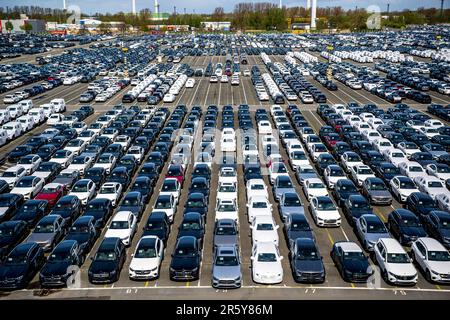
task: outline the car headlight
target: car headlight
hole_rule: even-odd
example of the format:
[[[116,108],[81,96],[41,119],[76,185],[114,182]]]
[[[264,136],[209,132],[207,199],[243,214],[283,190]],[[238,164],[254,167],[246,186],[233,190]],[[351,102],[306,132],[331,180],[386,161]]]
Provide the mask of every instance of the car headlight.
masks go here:
[[[135,270],[131,268],[129,268],[129,271],[134,272],[135,272]]]
[[[432,274],[437,275],[439,276],[440,274],[438,272],[431,270],[430,270]]]
[[[388,272],[388,274],[395,278],[397,278],[397,275],[391,272]]]

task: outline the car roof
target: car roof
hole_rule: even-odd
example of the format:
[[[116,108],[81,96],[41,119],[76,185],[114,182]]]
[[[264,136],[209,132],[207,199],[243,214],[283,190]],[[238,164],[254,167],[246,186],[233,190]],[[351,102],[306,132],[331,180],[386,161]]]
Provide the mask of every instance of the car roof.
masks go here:
[[[401,245],[396,239],[392,238],[380,238],[379,241],[380,241],[384,244],[386,248],[389,253],[405,253],[405,251]]]
[[[427,237],[421,237],[419,239],[429,252],[430,251],[446,251],[446,250],[440,242],[433,238]]]
[[[261,251],[277,253],[276,246],[273,242],[267,242],[261,241],[263,242],[257,242],[255,245],[257,249],[257,251]]]
[[[120,241],[121,241],[120,238],[116,237],[107,237],[109,238],[104,238],[100,245],[98,250],[107,250],[112,249],[117,246]]]
[[[63,240],[54,248],[53,252],[65,252],[70,249],[77,244],[77,241],[75,240]]]
[[[120,211],[116,213],[113,218],[112,221],[121,221],[128,220],[128,217],[133,214],[131,211]]]

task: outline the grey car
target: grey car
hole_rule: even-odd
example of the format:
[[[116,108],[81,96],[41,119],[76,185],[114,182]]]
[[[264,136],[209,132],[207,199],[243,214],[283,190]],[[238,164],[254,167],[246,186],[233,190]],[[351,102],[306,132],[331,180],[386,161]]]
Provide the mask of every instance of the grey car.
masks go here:
[[[66,228],[65,221],[60,215],[51,214],[42,218],[38,223],[33,231],[27,239],[26,242],[36,242],[41,246],[43,250],[47,252],[52,250],[55,246],[64,236],[66,232]]]
[[[314,234],[306,217],[304,214],[299,214],[295,213],[297,214],[292,214],[288,215],[284,224],[284,230],[285,236],[289,246],[289,249],[292,249],[294,245],[297,238],[306,238],[311,239],[315,241]]]
[[[279,211],[282,218],[284,222],[288,216],[292,214],[305,214],[305,212],[303,204],[299,196],[296,192],[288,192],[283,194],[282,195],[279,204]]]
[[[295,189],[291,180],[289,176],[281,175],[276,178],[275,181],[273,189],[274,197],[276,201],[279,201],[284,193],[291,192],[295,192]]]
[[[306,179],[316,178],[320,178],[317,173],[312,166],[301,166],[296,172],[296,176],[299,183],[302,185]]]
[[[320,253],[316,244],[312,239],[306,238],[297,238],[293,246],[290,251],[291,261],[291,267],[294,279],[296,282],[307,283],[323,283],[325,280],[325,268]]]
[[[80,172],[77,170],[68,170],[66,169],[62,171],[61,170],[60,174],[51,182],[61,184],[65,186],[66,190],[70,190],[75,182],[79,180],[80,178]]]
[[[368,199],[371,204],[388,205],[392,204],[392,196],[390,192],[385,184],[383,180],[377,177],[369,177],[363,182],[362,187],[362,192]]]
[[[220,246],[234,246],[238,247],[238,228],[236,222],[232,219],[220,219],[215,222],[214,237],[213,243],[214,242],[213,250]]]
[[[239,253],[236,246],[219,246],[215,252],[213,264],[212,269],[212,286],[215,288],[222,288],[224,289],[237,288],[241,287],[242,276],[241,269],[241,265],[239,257]]]
[[[374,246],[380,238],[392,238],[388,230],[384,224],[378,216],[374,214],[365,214],[357,219],[355,227],[355,232],[357,236],[361,242],[365,250],[370,251],[374,251]]]

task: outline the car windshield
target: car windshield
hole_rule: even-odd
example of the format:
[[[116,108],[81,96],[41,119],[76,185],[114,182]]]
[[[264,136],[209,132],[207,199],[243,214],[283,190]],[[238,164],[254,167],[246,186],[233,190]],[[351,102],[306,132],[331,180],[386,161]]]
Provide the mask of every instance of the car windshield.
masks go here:
[[[403,181],[400,183],[400,187],[403,189],[416,189],[416,187],[413,181]]]
[[[441,217],[440,221],[440,225],[441,229],[450,229],[450,219],[448,219]]]
[[[114,251],[108,252],[110,251],[98,251],[95,256],[94,260],[97,261],[115,261],[116,259],[116,255]]]
[[[24,157],[20,159],[18,163],[21,164],[32,164],[34,159],[35,158],[29,157]]]
[[[195,222],[185,222],[187,223],[182,223],[180,227],[180,230],[186,231],[193,230],[201,230],[201,227],[199,223]]]
[[[13,235],[14,233],[14,229],[10,228],[0,228],[0,237],[8,237]]]
[[[352,184],[348,184],[348,185],[343,184],[341,185],[340,185],[338,189],[341,191],[348,192],[357,192],[357,191],[356,187]]]
[[[163,191],[177,191],[177,185],[175,181],[171,181],[169,182],[165,182],[162,188]]]
[[[433,188],[444,188],[443,184],[439,181],[430,181],[432,182],[428,182],[428,187]]]
[[[27,256],[26,253],[11,253],[7,258],[5,262],[6,265],[19,265],[26,264],[27,260]]]
[[[33,180],[27,179],[22,179],[18,182],[17,187],[21,188],[25,188],[32,187],[33,185]]]
[[[221,185],[219,189],[219,192],[235,192],[236,190],[236,189],[235,185]]]
[[[73,225],[70,229],[70,233],[89,233],[90,230],[89,226],[85,225]]]
[[[86,184],[77,184],[73,186],[72,192],[87,192],[88,190],[88,185]]]
[[[70,254],[63,252],[52,252],[49,256],[48,261],[56,263],[57,262],[61,262],[70,261],[71,257]]]
[[[312,189],[318,189],[325,188],[324,184],[320,182],[314,182],[316,183],[312,183],[308,184],[308,187]]]
[[[216,266],[236,266],[238,265],[238,261],[236,257],[234,256],[217,256],[215,263]]]
[[[278,180],[278,182],[277,187],[282,188],[292,188],[292,183],[290,179],[282,179]]]
[[[318,205],[318,209],[321,210],[336,210],[336,208],[332,201],[327,201],[325,202],[319,202]]]
[[[230,226],[226,226],[228,227],[218,227],[216,233],[216,235],[236,235],[236,229]]]
[[[341,170],[331,170],[330,175],[331,176],[343,176],[345,175],[343,171]]]
[[[359,168],[358,170],[358,174],[364,175],[368,175],[372,174],[372,170],[368,168]]]
[[[380,222],[373,221],[369,223],[367,227],[367,232],[370,233],[387,233],[387,231],[383,223],[381,222]]]
[[[223,170],[222,172],[221,170],[221,176],[224,177],[234,177],[236,176],[236,172],[234,171],[230,171],[226,170],[228,171]]]
[[[293,153],[293,159],[296,160],[305,160],[307,159],[305,154],[302,152],[297,152]]]
[[[125,198],[122,203],[122,206],[139,206],[140,202],[138,198],[131,198],[127,197],[129,198]]]
[[[6,178],[13,177],[11,178],[16,177],[19,175],[19,172],[17,171],[5,171],[2,176],[2,177]]]
[[[51,233],[55,232],[55,229],[53,223],[49,223],[45,224],[46,223],[40,223],[42,224],[38,224],[34,230],[33,233]]]
[[[177,257],[185,258],[194,257],[197,255],[197,252],[194,247],[179,247],[178,249],[177,247],[174,253],[174,256]]]
[[[352,205],[353,208],[361,210],[368,210],[370,209],[370,205],[366,202],[361,202],[363,201],[359,202],[360,201],[356,202],[353,202]]]
[[[362,252],[344,252],[343,258],[345,259],[343,260],[366,260],[366,258]]]
[[[410,172],[423,172],[423,168],[419,166],[410,166],[409,169]]]
[[[297,207],[301,205],[301,202],[299,198],[297,197],[285,197],[283,205],[286,207]]]
[[[49,194],[56,193],[58,191],[58,187],[52,187],[48,186],[44,188],[41,192],[41,193],[45,194]]]
[[[169,209],[171,208],[171,204],[170,201],[169,201],[160,200],[156,202],[155,207],[155,208],[160,209]]]
[[[255,208],[267,208],[268,206],[267,202],[261,201],[263,202],[253,202],[252,207]]]
[[[154,258],[157,256],[156,253],[155,247],[145,247],[147,246],[140,244],[135,253],[134,258],[142,258],[146,259],[150,258]]]
[[[257,259],[258,262],[273,262],[277,261],[276,255],[273,253],[259,253]]]
[[[264,190],[264,185],[262,184],[253,184],[255,185],[251,185],[251,190]]]
[[[299,260],[320,260],[321,258],[318,254],[315,248],[311,247],[306,247],[308,248],[299,248],[297,251],[296,259]]]
[[[273,230],[274,230],[274,228],[272,224],[268,223],[259,223],[261,224],[257,224],[256,230],[268,231]]]
[[[311,174],[315,173],[314,169],[312,168],[302,168],[300,171],[301,173],[306,174]]]
[[[68,157],[68,153],[67,155],[66,151],[62,151],[60,152],[56,152],[54,156],[54,158],[63,159],[63,158],[67,158]]]
[[[410,261],[407,254],[405,253],[388,253],[387,256],[387,262],[390,263],[410,263]]]
[[[233,204],[220,204],[219,209],[218,207],[218,211],[225,212],[236,211],[235,205]]]
[[[384,183],[380,181],[378,182],[374,182],[370,183],[369,188],[369,190],[386,190],[386,187]]]
[[[187,207],[191,207],[191,208],[195,207],[200,208],[198,207],[203,207],[205,205],[204,201],[200,200],[191,200],[187,201]]]
[[[450,261],[450,256],[449,252],[445,251],[429,251],[428,254],[428,260],[433,261],[440,261],[444,262]]]
[[[113,221],[111,224],[110,229],[128,229],[129,227],[129,222],[127,221]]]

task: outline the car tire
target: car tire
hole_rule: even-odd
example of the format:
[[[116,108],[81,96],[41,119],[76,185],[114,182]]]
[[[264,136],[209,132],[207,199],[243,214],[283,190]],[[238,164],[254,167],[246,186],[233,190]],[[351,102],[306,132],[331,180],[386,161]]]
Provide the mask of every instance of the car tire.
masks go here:
[[[425,277],[426,279],[429,283],[433,283],[434,281],[432,279],[430,271],[427,269],[425,273]]]

